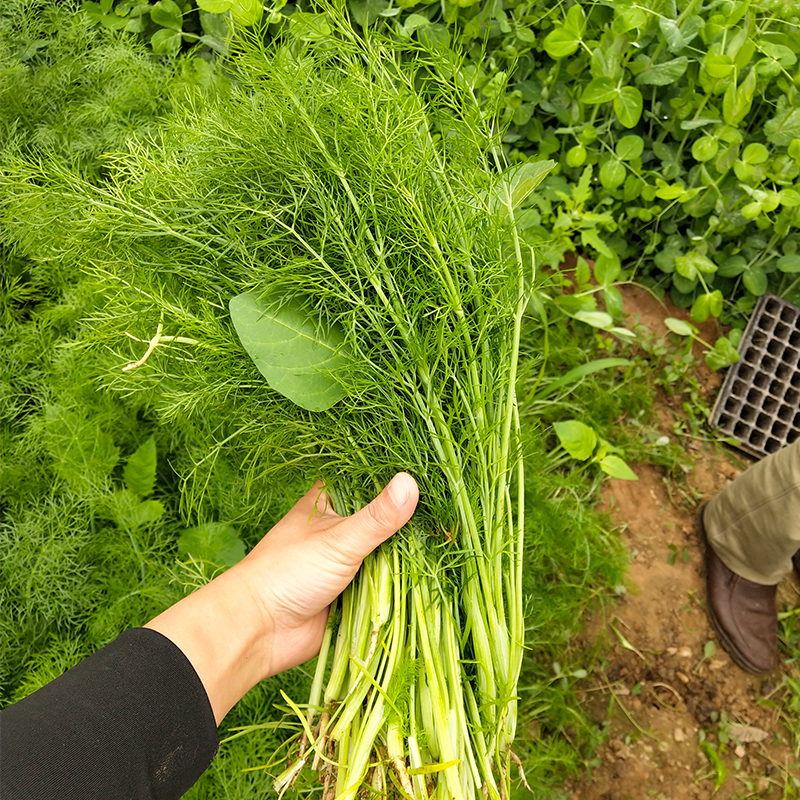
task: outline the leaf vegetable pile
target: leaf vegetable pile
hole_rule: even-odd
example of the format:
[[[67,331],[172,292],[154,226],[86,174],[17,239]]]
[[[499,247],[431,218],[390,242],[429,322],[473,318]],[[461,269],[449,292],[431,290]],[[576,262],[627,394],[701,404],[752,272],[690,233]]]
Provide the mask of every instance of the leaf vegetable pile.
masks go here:
[[[189,417],[206,430],[207,445],[184,489],[188,506],[201,496],[219,452],[238,449],[252,479],[293,470],[323,475],[338,513],[352,513],[401,468],[417,476],[424,501],[409,526],[369,559],[331,617],[307,707],[290,704],[304,719],[295,761],[276,782],[282,789],[306,766],[321,768],[325,796],[354,797],[365,783],[382,793],[419,797],[508,797],[517,711],[516,684],[523,656],[522,564],[524,483],[515,388],[523,313],[535,284],[532,251],[519,241],[514,212],[550,168],[546,161],[505,169],[491,114],[478,106],[466,75],[456,57],[398,45],[377,35],[357,36],[343,17],[294,14],[289,35],[267,46],[252,34],[231,59],[232,88],[193,98],[169,114],[156,142],[134,144],[114,161],[114,180],[94,186],[67,169],[47,168],[47,187],[72,234],[58,242],[60,258],[92,272],[110,286],[107,305],[92,318],[83,346],[112,347],[124,368],[106,382],[128,393],[144,391],[164,421]],[[41,177],[31,163],[28,183],[21,179],[16,195],[41,193]]]

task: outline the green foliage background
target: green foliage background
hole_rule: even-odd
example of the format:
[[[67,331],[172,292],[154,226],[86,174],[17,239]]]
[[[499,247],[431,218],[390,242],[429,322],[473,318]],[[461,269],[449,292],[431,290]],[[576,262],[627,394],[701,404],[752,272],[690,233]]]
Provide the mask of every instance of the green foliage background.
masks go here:
[[[134,139],[158,138],[161,116],[194,91],[212,92],[226,81],[214,55],[227,51],[228,16],[258,15],[250,3],[100,2],[77,7],[39,0],[9,0],[0,12],[0,292],[4,365],[0,380],[2,604],[3,705],[20,699],[131,626],[141,624],[223,567],[213,554],[254,545],[304,489],[308,475],[244,484],[244,453],[219,455],[201,503],[189,511],[181,501],[181,480],[197,460],[207,436],[188,416],[175,415],[165,426],[147,392],[128,396],[99,391],[119,364],[104,353],[80,348],[87,321],[96,315],[103,287],[79,268],[64,266],[52,244],[71,235],[41,192],[23,192],[25,159],[45,161],[56,171],[76,171],[99,184],[116,181],[114,154]],[[800,204],[800,130],[798,2],[539,2],[422,3],[352,0],[348,6],[359,24],[381,25],[434,49],[455,40],[469,56],[463,68],[485,104],[502,106],[505,145],[512,160],[555,158],[560,166],[532,198],[521,225],[525,236],[552,268],[575,247],[597,259],[576,301],[555,301],[547,380],[585,361],[596,343],[591,330],[563,318],[602,307],[615,319],[622,313],[615,282],[635,278],[688,307],[698,322],[712,315],[740,327],[757,296],[768,290],[800,302],[800,258],[796,228]],[[550,422],[577,415],[607,437],[620,414],[646,415],[650,390],[630,369],[624,376],[587,378],[574,392],[528,410],[528,642],[533,651],[520,686],[528,717],[521,723],[521,752],[529,781],[542,797],[555,794],[563,776],[587,759],[601,732],[582,715],[570,690],[586,655],[568,653],[586,603],[619,587],[623,558],[604,521],[589,510],[599,482],[591,472],[570,472],[551,450]],[[224,743],[219,757],[190,797],[259,796],[271,788],[263,773],[241,771],[268,762],[281,736],[267,729]],[[297,669],[255,688],[226,720],[224,731],[280,718],[279,689],[302,696],[309,675]],[[314,7],[289,4],[268,9],[272,32],[297,11],[313,22]],[[524,386],[534,384],[545,343],[531,333]],[[152,492],[130,475],[143,452],[154,473]],[[527,735],[531,720],[538,720],[540,736]],[[558,296],[560,277],[556,273],[548,294]]]

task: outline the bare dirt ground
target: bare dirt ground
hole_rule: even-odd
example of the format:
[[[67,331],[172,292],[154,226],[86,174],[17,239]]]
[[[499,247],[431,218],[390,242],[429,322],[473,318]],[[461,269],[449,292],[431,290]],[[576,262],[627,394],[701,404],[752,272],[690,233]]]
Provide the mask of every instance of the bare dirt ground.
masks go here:
[[[594,719],[610,721],[610,735],[587,777],[566,787],[572,800],[695,800],[699,798],[792,797],[786,776],[796,762],[778,712],[781,672],[762,678],[739,670],[719,644],[706,615],[702,550],[695,531],[694,518],[698,505],[725,487],[752,461],[742,453],[699,442],[689,442],[694,468],[681,480],[668,479],[660,468],[644,464],[632,465],[639,478],[637,482],[609,481],[603,503],[621,529],[631,557],[628,592],[615,607],[589,622],[586,647],[600,641],[608,666],[588,679],[585,697]],[[627,314],[635,315],[657,335],[665,334],[664,316],[688,318],[685,312],[661,305],[642,290],[630,289],[624,293]],[[659,429],[671,437],[679,405],[664,397],[659,404]],[[800,601],[800,588],[793,576],[780,585],[780,607],[796,607]],[[712,401],[720,383],[719,377],[707,372],[700,376]],[[713,340],[715,332],[708,329],[704,338]]]

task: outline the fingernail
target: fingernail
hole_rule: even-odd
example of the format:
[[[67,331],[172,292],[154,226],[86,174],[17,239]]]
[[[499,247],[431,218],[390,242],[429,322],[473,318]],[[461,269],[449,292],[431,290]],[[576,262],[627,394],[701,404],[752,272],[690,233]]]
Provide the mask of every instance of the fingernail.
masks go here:
[[[411,483],[412,479],[407,474],[401,473],[395,476],[391,481],[388,487],[388,493],[390,498],[397,508],[402,508],[409,501],[411,493]]]

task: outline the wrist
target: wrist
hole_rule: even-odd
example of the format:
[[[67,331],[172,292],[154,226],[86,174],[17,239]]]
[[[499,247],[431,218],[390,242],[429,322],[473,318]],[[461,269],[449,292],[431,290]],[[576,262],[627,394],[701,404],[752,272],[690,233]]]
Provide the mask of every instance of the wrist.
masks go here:
[[[237,565],[208,584],[179,602],[148,623],[145,627],[156,630],[171,640],[185,655],[196,671],[205,689],[216,721],[218,725],[237,701],[258,682],[272,673],[270,664],[268,622],[263,615]]]

